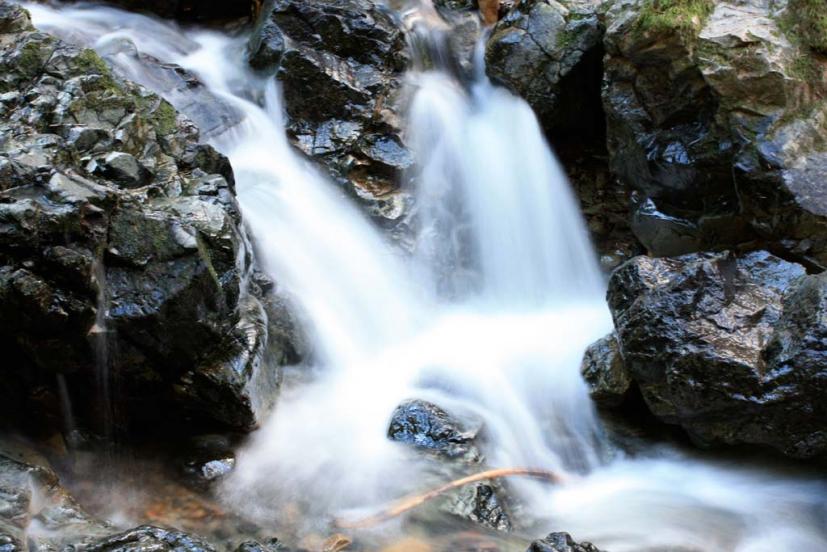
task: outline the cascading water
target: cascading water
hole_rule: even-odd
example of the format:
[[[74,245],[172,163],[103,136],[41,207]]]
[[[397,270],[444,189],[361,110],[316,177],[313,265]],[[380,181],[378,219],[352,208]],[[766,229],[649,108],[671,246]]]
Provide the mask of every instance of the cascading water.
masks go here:
[[[612,551],[687,549],[711,551],[827,550],[824,482],[693,458],[663,448],[632,458],[604,459],[599,429],[577,369],[583,349],[611,328],[602,296],[603,287],[575,202],[528,106],[482,79],[468,89],[445,71],[414,72],[408,133],[421,162],[415,172],[420,229],[412,261],[390,246],[349,200],[292,151],[283,132],[279,94],[273,79],[264,79],[245,70],[242,39],[197,30],[183,31],[171,24],[99,6],[55,9],[31,4],[35,25],[96,48],[133,79],[157,88],[157,64],[139,54],[180,65],[196,74],[209,94],[204,102],[187,90],[173,91],[167,98],[209,131],[208,138],[231,159],[236,175],[239,201],[265,267],[291,296],[314,345],[314,382],[289,389],[280,397],[276,411],[239,456],[236,472],[225,487],[227,500],[241,512],[261,520],[284,519],[291,504],[303,508],[298,525],[325,526],[329,517],[349,508],[373,507],[423,485],[429,467],[385,436],[393,407],[409,397],[433,401],[450,411],[474,413],[488,428],[484,453],[490,466],[548,468],[570,475],[570,483],[557,487],[522,481],[513,488],[526,504],[525,512],[548,529],[563,529]]]

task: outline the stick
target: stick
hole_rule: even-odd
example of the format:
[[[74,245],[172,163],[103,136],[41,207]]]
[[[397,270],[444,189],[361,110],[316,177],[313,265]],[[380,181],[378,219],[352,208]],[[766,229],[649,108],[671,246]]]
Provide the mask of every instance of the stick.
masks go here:
[[[354,521],[336,520],[336,525],[341,528],[352,529],[369,528],[389,520],[422,504],[446,492],[475,482],[513,476],[526,476],[543,479],[556,483],[562,483],[565,479],[558,474],[548,470],[525,468],[501,468],[486,471],[455,480],[425,493],[406,497],[398,501],[388,508],[372,516]]]

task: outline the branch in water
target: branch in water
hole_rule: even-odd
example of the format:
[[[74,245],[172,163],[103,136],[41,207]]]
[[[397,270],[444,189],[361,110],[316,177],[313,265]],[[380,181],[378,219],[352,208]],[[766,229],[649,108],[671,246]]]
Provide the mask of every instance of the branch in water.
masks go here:
[[[459,479],[455,480],[425,493],[410,496],[400,500],[388,508],[372,516],[354,521],[336,520],[336,525],[341,528],[354,529],[369,528],[389,520],[417,507],[451,490],[476,482],[512,476],[525,476],[543,479],[556,483],[565,483],[565,478],[554,472],[547,470],[524,468],[501,468],[486,471]]]

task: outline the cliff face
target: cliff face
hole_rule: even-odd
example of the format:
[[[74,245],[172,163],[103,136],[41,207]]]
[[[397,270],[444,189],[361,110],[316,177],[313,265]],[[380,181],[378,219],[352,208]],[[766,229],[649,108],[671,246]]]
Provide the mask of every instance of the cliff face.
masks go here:
[[[0,285],[0,327],[6,359],[2,402],[6,418],[44,429],[61,419],[59,383],[69,389],[79,419],[98,427],[112,422],[144,426],[163,418],[198,419],[238,429],[255,427],[257,410],[266,411],[267,404],[254,404],[253,388],[273,388],[278,372],[265,358],[284,352],[271,350],[261,288],[235,199],[232,169],[225,157],[198,141],[198,130],[161,98],[136,85],[118,79],[93,51],[78,49],[32,28],[26,11],[5,1],[0,8]]]

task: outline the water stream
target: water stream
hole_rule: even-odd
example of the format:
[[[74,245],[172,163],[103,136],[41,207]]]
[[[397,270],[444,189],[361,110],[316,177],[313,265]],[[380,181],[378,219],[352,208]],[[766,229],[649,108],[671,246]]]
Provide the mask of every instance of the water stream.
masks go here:
[[[291,149],[284,132],[280,95],[275,80],[248,72],[244,58],[245,37],[191,29],[97,5],[57,9],[29,4],[36,26],[97,49],[130,78],[156,90],[209,131],[204,136],[230,158],[236,175],[239,202],[263,265],[294,302],[314,346],[311,382],[285,390],[274,413],[239,454],[237,469],[223,489],[223,501],[257,521],[285,517],[285,504],[302,508],[295,532],[323,531],[332,516],[369,510],[422,486],[433,477],[432,466],[386,438],[389,417],[398,404],[409,397],[433,401],[449,411],[473,414],[486,424],[485,456],[490,467],[522,466],[551,469],[568,475],[572,482],[556,487],[533,481],[517,481],[511,489],[524,505],[522,514],[543,531],[564,530],[614,552],[648,550],[760,551],[827,550],[827,487],[823,481],[729,461],[695,458],[663,446],[632,457],[610,451],[578,372],[584,347],[611,331],[602,278],[571,190],[528,105],[480,77],[470,87],[442,71],[413,71],[409,76],[413,94],[406,128],[420,163],[414,171],[419,227],[413,256],[397,250],[364,216],[356,204]],[[157,63],[138,54],[186,67],[205,85],[199,92],[161,90]],[[399,522],[382,530],[405,530]]]

